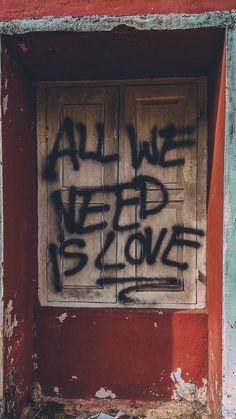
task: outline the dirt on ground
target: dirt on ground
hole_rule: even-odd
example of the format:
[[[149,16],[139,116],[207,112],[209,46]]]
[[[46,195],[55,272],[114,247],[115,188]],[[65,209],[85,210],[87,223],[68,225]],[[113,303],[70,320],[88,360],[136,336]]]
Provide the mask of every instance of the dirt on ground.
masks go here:
[[[175,402],[177,401],[167,402],[153,402],[131,401],[115,399],[111,400],[105,399],[101,400],[97,399],[82,400],[82,399],[71,400],[59,398],[48,398],[44,397],[37,406],[33,405],[26,407],[20,419],[108,419],[182,419],[209,419],[212,417],[207,413],[207,409],[198,403],[192,403],[185,401]]]

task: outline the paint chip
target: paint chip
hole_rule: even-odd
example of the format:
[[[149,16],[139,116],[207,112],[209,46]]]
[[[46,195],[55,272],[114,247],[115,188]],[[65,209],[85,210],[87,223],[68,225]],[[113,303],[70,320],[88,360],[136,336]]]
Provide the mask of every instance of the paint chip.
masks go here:
[[[72,375],[71,380],[78,380],[78,376]]]
[[[199,401],[202,405],[206,406],[207,402],[207,381],[204,377],[202,380],[203,384],[203,387],[198,388],[195,384],[190,382],[186,382],[181,376],[182,372],[181,368],[177,368],[175,372],[174,370],[170,375],[170,377],[175,384],[175,390],[173,390],[172,399],[178,401],[183,400],[183,399],[188,401],[189,402]]]
[[[158,326],[157,322],[154,322],[154,327],[157,328]]]
[[[12,346],[10,345],[8,348],[7,358],[9,358],[10,355],[12,350]]]
[[[8,109],[8,94],[4,96],[3,97],[2,106],[4,115],[5,115]]]
[[[109,398],[113,399],[117,397],[115,393],[114,393],[110,390],[106,390],[105,388],[101,387],[100,390],[99,390],[95,393],[95,397],[103,399],[106,398],[111,397]]]
[[[66,312],[64,314],[63,312],[60,316],[56,317],[62,324],[64,321],[68,316]]]
[[[17,327],[18,323],[18,322],[16,319],[16,313],[13,318],[12,314],[13,308],[13,304],[12,300],[9,300],[9,302],[5,310],[4,330],[4,333],[6,337],[10,338],[13,334],[14,328]]]

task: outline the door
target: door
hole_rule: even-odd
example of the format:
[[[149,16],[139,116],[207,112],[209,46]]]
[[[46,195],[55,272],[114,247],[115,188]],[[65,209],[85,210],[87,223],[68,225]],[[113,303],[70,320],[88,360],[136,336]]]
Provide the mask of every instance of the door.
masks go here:
[[[204,263],[206,196],[206,151],[204,81],[200,79],[145,82],[76,85],[72,87],[44,85],[39,89],[38,114],[39,228],[39,296],[42,305],[50,305],[98,307],[181,307],[202,306],[204,299]]]

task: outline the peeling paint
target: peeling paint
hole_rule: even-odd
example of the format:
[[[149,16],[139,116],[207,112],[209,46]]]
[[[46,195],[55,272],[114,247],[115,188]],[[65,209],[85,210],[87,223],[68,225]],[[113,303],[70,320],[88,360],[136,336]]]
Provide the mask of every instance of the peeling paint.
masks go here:
[[[12,367],[8,374],[7,379],[5,390],[5,413],[7,418],[11,418],[15,417],[15,413],[14,415],[16,404],[16,394],[17,390],[16,379],[16,372],[14,367]]]
[[[64,321],[68,316],[69,315],[65,312],[60,315],[61,316],[56,317],[62,324]]]
[[[64,31],[75,32],[110,31],[118,26],[123,25],[134,28],[138,30],[163,30],[188,29],[211,27],[217,27],[232,26],[236,21],[236,15],[235,11],[216,11],[197,14],[178,14],[174,13],[164,14],[154,14],[114,16],[98,15],[76,17],[72,16],[58,17],[49,16],[38,19],[18,19],[2,22],[0,22],[0,33],[10,35],[34,32]]]
[[[7,353],[7,357],[8,359],[10,355],[12,350],[12,346],[11,345],[8,347]]]
[[[95,397],[103,399],[105,398],[109,398],[109,396],[112,400],[113,399],[117,397],[115,393],[114,393],[110,390],[106,389],[102,387],[95,393]]]
[[[79,380],[78,376],[72,375],[70,379],[70,381],[78,381]]]
[[[178,401],[183,400],[183,399],[189,402],[193,402],[197,401],[201,403],[201,405],[206,406],[207,404],[207,381],[204,377],[202,380],[203,384],[203,386],[199,388],[193,383],[191,382],[186,382],[181,376],[182,372],[181,368],[177,368],[175,372],[174,370],[170,375],[170,377],[175,384],[175,390],[173,390],[172,399]]]
[[[6,337],[10,338],[13,334],[14,328],[17,327],[18,323],[17,318],[16,320],[16,315],[15,313],[13,317],[12,314],[13,308],[13,304],[12,300],[10,300],[5,310],[4,329],[4,333]]]
[[[3,111],[4,115],[5,115],[8,109],[8,94],[4,96],[3,97],[2,103]]]

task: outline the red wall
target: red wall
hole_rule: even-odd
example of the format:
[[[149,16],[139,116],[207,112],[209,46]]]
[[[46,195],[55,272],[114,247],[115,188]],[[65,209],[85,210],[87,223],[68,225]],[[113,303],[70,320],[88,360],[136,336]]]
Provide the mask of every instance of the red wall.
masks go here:
[[[207,243],[207,297],[208,319],[209,353],[209,399],[214,417],[217,418],[220,410],[222,375],[222,334],[221,330],[222,324],[222,274],[223,230],[223,175],[224,169],[223,165],[224,161],[224,134],[225,112],[225,50],[224,50],[216,78],[216,83],[213,88],[209,93],[213,100],[212,118],[210,126],[211,152],[211,175],[209,188],[208,211],[208,217],[207,222],[208,226]]]
[[[2,83],[3,111],[2,131],[3,137],[3,189],[4,203],[3,207],[4,215],[4,298],[5,320],[4,355],[4,382],[7,413],[6,418],[19,418],[19,413],[25,401],[25,397],[30,388],[33,378],[32,362],[33,344],[32,340],[33,322],[33,306],[35,298],[33,291],[37,278],[36,266],[37,243],[36,235],[37,221],[36,205],[37,201],[36,174],[35,136],[32,124],[33,111],[32,92],[30,88],[30,81],[22,73],[18,66],[3,45]]]
[[[39,369],[37,375],[45,394],[53,394],[53,387],[59,387],[61,394],[67,397],[91,397],[101,387],[107,387],[123,398],[157,399],[170,397],[173,386],[169,377],[171,371],[181,366],[185,379],[191,379],[200,386],[202,378],[207,376],[207,313],[198,311],[174,311],[162,310],[163,314],[154,310],[99,310],[42,308],[37,306],[35,313],[37,334],[35,344],[37,351]],[[8,53],[4,51],[3,77],[3,88],[7,77],[9,83],[3,90],[3,96],[8,93],[8,110],[3,117],[4,225],[4,300],[5,308],[12,299],[11,321],[16,317],[17,324],[11,337],[5,337],[5,384],[8,398],[9,418],[17,417],[33,378],[32,359],[33,302],[36,302],[35,291],[37,252],[37,225],[36,146],[31,128],[33,114],[29,78],[25,78],[14,61],[9,59]],[[222,178],[223,168],[223,119],[218,117],[224,112],[224,77],[222,71],[219,81],[220,102],[215,108],[214,158],[209,199],[207,268],[208,274],[209,352],[210,401],[215,410],[220,399],[221,377],[221,307],[222,206],[223,188]],[[31,0],[0,0],[0,20],[6,20],[15,18],[70,15],[164,13],[177,12],[195,13],[212,10],[224,10],[236,8],[236,0],[222,1],[174,1],[160,0],[112,2],[108,1],[70,0],[56,3],[51,1]],[[68,316],[62,324],[58,318],[64,311]]]
[[[43,392],[48,395],[53,395],[53,387],[59,387],[61,395],[65,397],[93,397],[100,387],[106,387],[116,393],[119,398],[149,400],[157,400],[170,397],[174,386],[170,378],[170,373],[178,367],[182,367],[185,380],[192,379],[198,386],[202,384],[202,378],[207,376],[207,323],[206,314],[200,312],[151,310],[67,309],[42,308],[37,311],[37,339],[36,344],[39,365],[38,378],[43,387]],[[67,313],[66,319],[61,323],[58,318],[62,313]]]
[[[235,0],[184,0],[180,1],[170,0],[119,0],[115,1],[107,0],[65,0],[58,2],[51,0],[46,1],[38,0],[0,0],[0,20],[20,19],[28,17],[34,17],[39,18],[45,16],[64,16],[71,15],[76,16],[100,14],[101,15],[115,15],[155,13],[198,13],[206,11],[212,11],[236,9],[236,4]]]

